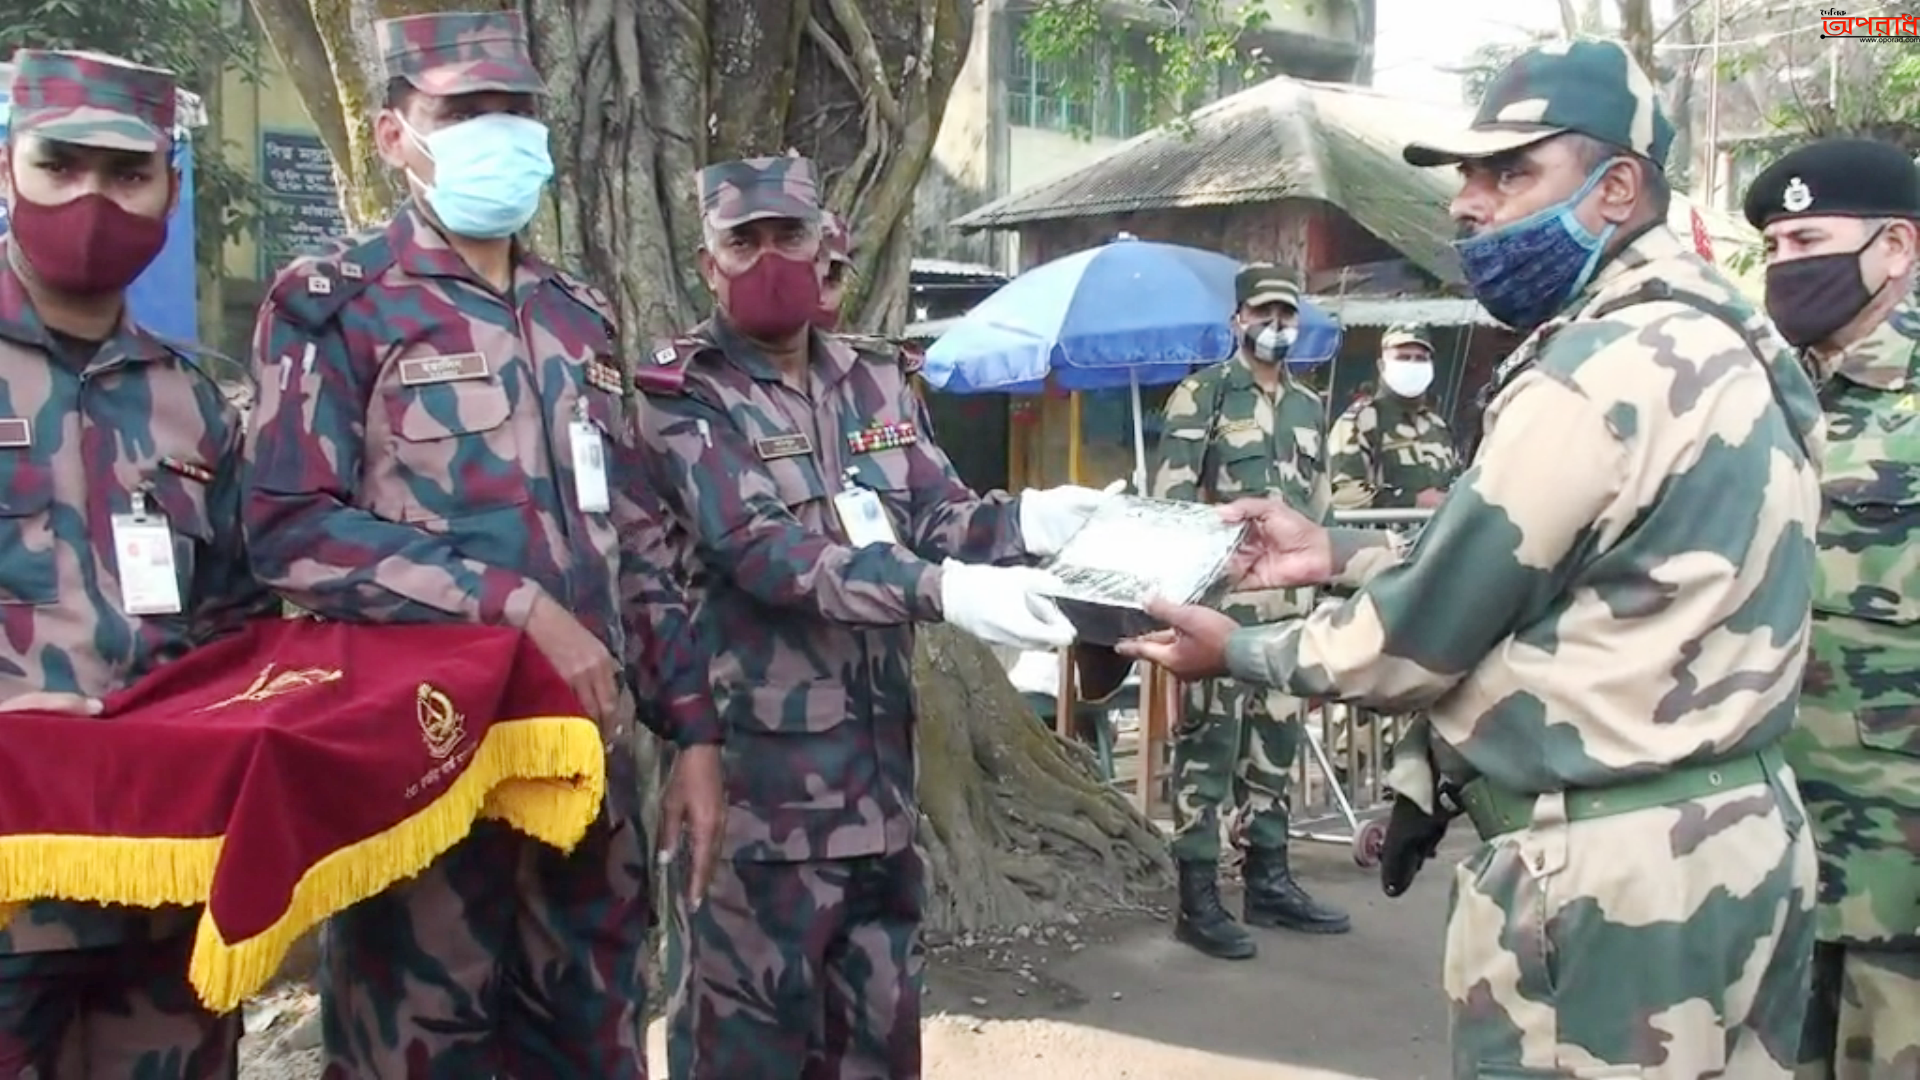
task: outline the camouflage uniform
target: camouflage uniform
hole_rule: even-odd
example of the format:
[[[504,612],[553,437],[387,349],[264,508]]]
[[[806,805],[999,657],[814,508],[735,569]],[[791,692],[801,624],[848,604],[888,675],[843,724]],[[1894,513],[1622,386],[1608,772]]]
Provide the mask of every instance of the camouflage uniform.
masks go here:
[[[1920,674],[1920,445],[1920,310],[1908,304],[1843,352],[1816,345],[1805,356],[1819,376],[1829,435],[1822,475],[1826,501],[1814,588],[1812,641],[1796,726],[1785,744],[1812,822],[1821,864],[1813,990],[1802,1054],[1801,1080],[1860,1080],[1920,1076]],[[1746,198],[1746,216],[1756,228],[1820,217],[1903,217],[1920,226],[1920,173],[1905,153],[1877,142],[1835,139],[1816,142],[1788,154],[1757,177]],[[1789,283],[1795,260],[1781,258],[1781,275],[1769,275],[1769,308],[1800,302]],[[1858,272],[1858,257],[1840,256]]]
[[[1335,421],[1329,433],[1329,466],[1333,505],[1336,510],[1415,508],[1418,495],[1429,490],[1446,490],[1457,470],[1456,450],[1447,424],[1425,395],[1408,399],[1382,384],[1376,393],[1359,395]],[[1336,705],[1322,712],[1335,767],[1344,776],[1348,762],[1367,763],[1371,748],[1351,749],[1351,711]],[[1420,345],[1432,352],[1430,334],[1420,325],[1399,324],[1388,327],[1382,337],[1382,351],[1405,345]],[[1367,728],[1369,719],[1363,712],[1358,727]]]
[[[0,242],[0,605],[5,615],[8,645],[0,669],[0,700],[40,690],[103,697],[271,605],[247,570],[238,523],[241,421],[210,374],[209,355],[192,346],[158,339],[123,316],[118,330],[102,343],[78,340],[44,325]],[[201,1008],[184,975],[198,912],[174,908],[156,912],[52,902],[33,905],[0,931],[0,1078],[231,1078],[237,1069],[238,1015],[213,1016]],[[165,150],[170,146],[175,110],[175,86],[169,73],[58,52],[22,51],[14,59],[12,134],[120,150]],[[110,516],[133,512],[141,500],[172,532],[181,614],[131,615],[124,603]]]
[[[648,401],[641,420],[652,476],[699,554],[703,620],[715,640],[713,688],[728,730],[725,770],[730,803],[722,864],[698,912],[676,903],[668,1068],[675,1080],[771,1080],[803,1076],[912,1079],[920,1075],[921,920],[926,886],[916,837],[913,675],[914,623],[942,619],[939,561],[1018,563],[1027,559],[1016,502],[1005,494],[973,495],[929,436],[927,412],[909,388],[901,356],[812,331],[808,392],[793,389],[760,351],[719,315],[661,348],[637,374]],[[812,164],[801,158],[767,158],[709,166],[698,177],[710,224],[726,229],[755,218],[818,219]],[[880,496],[902,545],[850,546],[831,499],[850,487],[847,477]]]
[[[1484,844],[1456,871],[1443,980],[1451,1006],[1455,1078],[1629,1076],[1660,1080],[1789,1077],[1807,997],[1816,862],[1810,830],[1777,744],[1792,724],[1810,621],[1823,423],[1811,383],[1781,339],[1728,280],[1658,224],[1618,250],[1495,373],[1482,448],[1411,549],[1358,530],[1334,530],[1335,550],[1351,577],[1372,576],[1358,596],[1300,619],[1235,633],[1228,647],[1229,670],[1300,695],[1329,695],[1391,711],[1429,707],[1437,765],[1453,780]],[[1415,165],[1502,152],[1566,129],[1584,131],[1659,165],[1673,137],[1651,85],[1616,41],[1538,46],[1496,79],[1461,150],[1407,149]]]
[[[1376,394],[1358,396],[1333,424],[1329,435],[1332,502],[1335,509],[1393,509],[1414,507],[1416,497],[1425,490],[1445,490],[1458,467],[1453,442],[1446,422],[1424,395],[1409,400],[1382,387]],[[1430,345],[1421,327],[1398,325],[1388,328],[1382,339],[1383,349],[1402,344]]]
[[[419,207],[409,202],[388,223],[293,262],[275,279],[257,325],[253,359],[261,396],[251,421],[245,519],[260,576],[293,603],[323,617],[357,621],[524,624],[539,597],[559,603],[600,640],[628,673],[643,723],[678,744],[719,741],[705,664],[655,505],[638,476],[633,400],[617,354],[614,316],[601,292],[520,252],[506,296],[481,281]],[[327,1077],[645,1077],[643,1034],[650,853],[643,834],[633,745],[616,741],[609,752],[606,806],[583,842],[566,856],[486,822],[418,877],[332,919],[323,941],[322,984]],[[517,15],[443,14],[380,23],[389,71],[435,93],[538,90]],[[568,443],[580,418],[602,433],[611,511],[583,509]]]
[[[1220,855],[1220,811],[1230,796],[1236,812],[1231,831],[1248,851],[1246,918],[1251,922],[1324,932],[1345,931],[1346,916],[1316,906],[1291,880],[1287,862],[1290,783],[1304,718],[1305,704],[1281,693],[1224,679],[1186,684],[1183,720],[1173,734],[1173,854],[1187,878],[1204,873],[1210,881]],[[1152,487],[1154,497],[1186,501],[1222,502],[1245,496],[1275,495],[1319,521],[1328,513],[1330,497],[1325,458],[1322,399],[1276,363],[1280,381],[1273,394],[1260,387],[1245,351],[1182,381],[1167,400]],[[1223,610],[1247,626],[1306,611],[1312,596],[1304,589],[1231,594]],[[1257,266],[1241,273],[1240,304],[1297,302],[1298,287]],[[1193,921],[1215,925],[1217,900],[1198,895],[1183,900],[1183,929],[1193,932]],[[1237,944],[1221,955],[1244,953]],[[1263,898],[1279,911],[1263,910]]]

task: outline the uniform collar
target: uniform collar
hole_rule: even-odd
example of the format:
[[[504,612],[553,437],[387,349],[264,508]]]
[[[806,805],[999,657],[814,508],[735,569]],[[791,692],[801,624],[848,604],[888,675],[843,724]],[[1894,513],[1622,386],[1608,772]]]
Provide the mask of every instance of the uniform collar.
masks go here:
[[[1628,289],[1650,277],[1659,276],[1658,266],[1668,261],[1688,257],[1699,257],[1693,249],[1682,244],[1678,237],[1663,224],[1655,223],[1632,238],[1603,263],[1590,282],[1566,309],[1569,313],[1583,308],[1598,296]]]
[[[1248,359],[1242,352],[1236,351],[1234,355],[1227,363],[1226,385],[1228,390],[1263,390],[1255,377],[1251,366],[1254,362]],[[1291,375],[1284,362],[1278,365],[1279,377],[1275,393],[1283,393],[1292,386]]]
[[[477,274],[451,245],[446,236],[427,216],[411,198],[402,203],[389,227],[388,234],[397,266],[409,276],[461,280],[492,292],[492,287]],[[551,277],[553,270],[527,253],[516,240],[514,248],[515,293],[519,294]]]
[[[708,324],[709,335],[728,358],[755,380],[765,382],[783,382],[779,371],[756,344],[731,326],[724,314],[716,312]],[[845,379],[856,361],[856,355],[852,347],[837,337],[814,328],[809,330],[810,346],[810,370],[814,379],[825,388],[831,389]]]
[[[1920,360],[1920,309],[1911,304],[1903,304],[1865,338],[1846,349],[1832,365],[1832,374],[1867,388],[1884,391],[1900,391],[1914,384],[1916,362]]]
[[[53,339],[34,308],[29,294],[13,268],[9,241],[0,240],[0,337],[44,351],[50,358],[59,355]],[[101,371],[125,362],[147,362],[171,356],[170,351],[157,339],[136,324],[129,307],[123,306],[120,322],[113,335],[105,342],[85,368],[87,372]]]

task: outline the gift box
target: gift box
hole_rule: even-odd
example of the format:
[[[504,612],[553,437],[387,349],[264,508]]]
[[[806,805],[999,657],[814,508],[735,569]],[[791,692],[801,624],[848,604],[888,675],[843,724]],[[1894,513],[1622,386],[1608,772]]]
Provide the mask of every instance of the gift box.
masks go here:
[[[1181,603],[1215,604],[1229,590],[1226,576],[1232,555],[1244,537],[1246,526],[1225,522],[1211,505],[1119,495],[1103,505],[1044,568],[1059,582],[1050,593],[1085,643],[1107,645],[1165,627],[1142,609],[1146,598],[1156,594]]]

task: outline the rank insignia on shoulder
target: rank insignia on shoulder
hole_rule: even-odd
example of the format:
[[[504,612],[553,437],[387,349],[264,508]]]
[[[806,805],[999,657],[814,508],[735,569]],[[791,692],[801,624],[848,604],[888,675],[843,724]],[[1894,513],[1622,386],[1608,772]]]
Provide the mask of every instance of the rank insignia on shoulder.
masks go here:
[[[343,278],[357,281],[362,279],[364,275],[363,269],[358,263],[350,262],[341,262],[339,269],[340,273]]]
[[[9,449],[18,449],[30,447],[32,443],[31,432],[31,421],[25,418],[14,417],[10,418],[0,418],[0,448]]]
[[[864,430],[850,433],[846,437],[851,454],[866,454],[913,445],[918,442],[918,433],[915,425],[907,420],[889,423],[874,423]]]
[[[307,291],[314,295],[329,295],[332,291],[332,280],[326,276],[321,274],[308,275],[306,284]]]
[[[213,470],[200,463],[173,456],[167,456],[160,459],[159,463],[161,467],[178,475],[201,484],[209,484],[215,479]]]
[[[673,363],[677,357],[677,352],[671,345],[657,350],[652,354],[652,359],[655,364],[663,366]]]
[[[623,393],[623,379],[619,368],[605,357],[595,357],[586,365],[585,378],[589,385],[604,392],[618,396]]]
[[[763,460],[770,460],[807,455],[814,451],[810,438],[805,433],[790,433],[760,439],[755,442],[756,453]]]

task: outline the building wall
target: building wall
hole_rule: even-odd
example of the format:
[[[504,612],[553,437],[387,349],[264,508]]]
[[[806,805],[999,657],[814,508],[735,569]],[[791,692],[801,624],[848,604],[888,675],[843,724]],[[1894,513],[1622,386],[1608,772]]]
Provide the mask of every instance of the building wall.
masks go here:
[[[225,75],[219,97],[219,135],[234,165],[257,182],[266,181],[273,215],[225,246],[222,325],[207,336],[232,355],[245,355],[257,307],[286,247],[297,239],[336,232],[342,227],[333,184],[331,163],[320,145],[318,133],[273,50],[262,49],[261,77],[253,83],[232,69]]]

